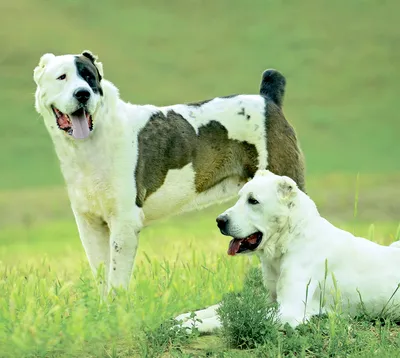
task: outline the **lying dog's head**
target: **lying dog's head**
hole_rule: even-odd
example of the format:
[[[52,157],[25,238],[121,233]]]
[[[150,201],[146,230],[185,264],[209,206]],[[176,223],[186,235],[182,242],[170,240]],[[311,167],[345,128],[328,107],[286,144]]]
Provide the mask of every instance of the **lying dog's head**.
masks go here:
[[[287,224],[290,211],[294,204],[298,191],[296,183],[291,178],[278,176],[268,171],[259,171],[252,180],[243,186],[239,193],[239,198],[236,204],[217,217],[217,223],[222,234],[233,237],[229,244],[228,255],[235,255],[241,253],[249,253],[253,251],[263,249],[270,239],[275,235],[281,233]]]
[[[34,71],[34,79],[37,85],[35,106],[37,111],[48,121],[52,118],[54,122],[46,124],[51,128],[56,127],[67,136],[82,139],[87,138],[95,125],[95,113],[99,106],[100,100],[103,95],[102,82],[103,71],[101,63],[97,62],[96,57],[88,51],[84,51],[81,55],[70,55],[56,56],[53,54],[46,54],[41,57],[39,64]]]

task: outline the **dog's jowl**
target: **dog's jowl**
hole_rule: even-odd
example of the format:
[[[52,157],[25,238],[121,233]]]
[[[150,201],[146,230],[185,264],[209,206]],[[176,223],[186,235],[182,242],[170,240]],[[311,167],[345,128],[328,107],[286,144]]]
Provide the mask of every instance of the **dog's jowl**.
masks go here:
[[[254,176],[256,170],[268,168],[275,173],[290,176],[304,191],[304,169],[303,158],[294,130],[286,120],[281,109],[285,87],[285,79],[279,72],[272,70],[264,71],[258,95],[239,95],[220,97],[197,103],[158,107],[150,105],[132,105],[121,100],[117,88],[104,78],[103,66],[88,50],[81,54],[56,56],[52,54],[44,54],[34,72],[34,79],[37,85],[35,107],[42,116],[58,155],[81,240],[94,273],[102,262],[106,270],[102,294],[114,287],[128,287],[137,248],[138,235],[142,227],[152,221],[171,215],[199,208],[234,197],[241,186]]]

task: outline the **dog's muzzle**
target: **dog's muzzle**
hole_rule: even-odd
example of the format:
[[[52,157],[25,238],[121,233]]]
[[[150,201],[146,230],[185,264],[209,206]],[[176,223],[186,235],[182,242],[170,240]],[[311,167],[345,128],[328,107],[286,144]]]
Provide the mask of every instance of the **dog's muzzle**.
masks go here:
[[[237,238],[233,237],[229,244],[228,255],[233,256],[237,254],[256,250],[260,244],[262,240],[263,234],[260,232],[255,232],[248,236],[243,238]],[[216,218],[217,225],[223,235],[230,236],[228,226],[229,228],[229,220],[227,214],[221,214]]]

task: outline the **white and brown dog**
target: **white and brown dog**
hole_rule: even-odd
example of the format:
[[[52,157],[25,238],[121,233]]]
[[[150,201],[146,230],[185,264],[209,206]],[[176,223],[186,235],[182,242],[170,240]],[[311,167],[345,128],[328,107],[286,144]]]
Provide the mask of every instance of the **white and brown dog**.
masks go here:
[[[135,105],[121,101],[117,88],[104,78],[102,65],[91,52],[86,51],[81,54],[57,56],[50,54],[43,55],[34,71],[34,79],[37,85],[35,108],[42,115],[58,156],[81,239],[93,272],[97,272],[100,264],[104,262],[106,270],[103,294],[115,287],[128,287],[134,263],[140,229],[149,222],[171,215],[231,199],[240,187],[260,169],[270,168],[273,172],[291,177],[304,190],[304,172],[303,157],[294,131],[284,116],[281,109],[286,80],[278,71],[270,70],[264,72],[259,95],[238,95],[216,98],[198,103],[158,107],[151,105]]]
[[[320,216],[315,204],[305,193],[301,191],[293,180],[284,176],[278,176],[266,170],[255,173],[255,177],[240,190],[238,202],[218,217],[217,222],[222,234],[232,237],[228,250],[229,255],[246,254],[257,254],[261,260],[264,282],[270,293],[271,300],[279,302],[279,312],[281,323],[294,327],[315,315],[334,311],[354,315],[365,312],[372,318],[387,316],[395,320],[400,320],[400,293],[397,289],[400,282],[400,270],[396,270],[400,262],[399,242],[395,242],[389,247],[380,245],[337,228]],[[198,312],[198,317],[204,321],[197,324],[200,331],[207,332],[220,327],[216,305]],[[184,326],[191,327],[194,323],[187,313],[176,318],[185,321]]]

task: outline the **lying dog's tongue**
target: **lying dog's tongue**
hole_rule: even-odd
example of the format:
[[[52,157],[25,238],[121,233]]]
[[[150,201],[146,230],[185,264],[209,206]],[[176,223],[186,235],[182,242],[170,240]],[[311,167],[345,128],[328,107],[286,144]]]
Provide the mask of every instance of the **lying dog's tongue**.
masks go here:
[[[74,138],[79,139],[84,139],[88,137],[90,133],[90,130],[88,121],[86,117],[86,114],[84,109],[79,109],[79,110],[75,112],[69,116],[71,120],[72,124],[72,134]]]
[[[232,239],[229,244],[228,252],[228,255],[234,256],[238,251],[240,247],[240,245],[243,240],[244,239]]]

